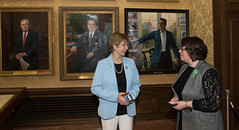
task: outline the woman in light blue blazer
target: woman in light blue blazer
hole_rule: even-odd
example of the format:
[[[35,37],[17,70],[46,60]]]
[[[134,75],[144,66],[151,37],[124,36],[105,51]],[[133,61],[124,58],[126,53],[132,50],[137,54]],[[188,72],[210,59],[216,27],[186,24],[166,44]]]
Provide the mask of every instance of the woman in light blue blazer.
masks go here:
[[[124,130],[133,130],[133,118],[136,114],[136,108],[134,100],[136,99],[139,93],[139,88],[141,85],[139,79],[139,75],[134,61],[130,58],[124,57],[128,49],[128,45],[129,41],[126,35],[116,32],[111,35],[110,40],[110,49],[111,53],[110,56],[98,62],[92,84],[91,91],[93,94],[99,97],[99,101],[98,114],[101,118],[101,121],[103,130],[116,130],[119,123],[119,129]]]

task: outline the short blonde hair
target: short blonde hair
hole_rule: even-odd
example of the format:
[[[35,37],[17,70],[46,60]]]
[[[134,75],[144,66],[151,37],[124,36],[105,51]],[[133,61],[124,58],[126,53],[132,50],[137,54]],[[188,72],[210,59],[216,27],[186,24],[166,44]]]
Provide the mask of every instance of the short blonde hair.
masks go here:
[[[123,41],[127,42],[128,43],[129,43],[129,39],[128,38],[125,34],[117,32],[115,32],[111,34],[110,38],[109,42],[110,40],[110,52],[113,52],[113,48],[114,50],[113,45],[117,46]]]

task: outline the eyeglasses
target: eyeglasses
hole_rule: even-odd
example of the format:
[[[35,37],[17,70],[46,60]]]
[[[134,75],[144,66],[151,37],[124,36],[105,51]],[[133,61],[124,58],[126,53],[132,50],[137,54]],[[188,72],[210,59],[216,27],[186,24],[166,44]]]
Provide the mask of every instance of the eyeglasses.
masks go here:
[[[180,47],[181,52],[182,51],[188,49],[185,47]]]
[[[118,44],[124,47],[129,47],[129,44],[125,43],[123,44]]]

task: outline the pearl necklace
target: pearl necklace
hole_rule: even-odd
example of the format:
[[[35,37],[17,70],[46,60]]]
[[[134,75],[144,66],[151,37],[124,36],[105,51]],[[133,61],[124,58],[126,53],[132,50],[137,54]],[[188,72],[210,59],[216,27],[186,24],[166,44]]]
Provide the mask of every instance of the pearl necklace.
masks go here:
[[[121,64],[121,70],[122,71],[118,72],[115,66],[115,65],[114,63],[114,68],[116,73],[121,74],[123,70],[123,61]]]

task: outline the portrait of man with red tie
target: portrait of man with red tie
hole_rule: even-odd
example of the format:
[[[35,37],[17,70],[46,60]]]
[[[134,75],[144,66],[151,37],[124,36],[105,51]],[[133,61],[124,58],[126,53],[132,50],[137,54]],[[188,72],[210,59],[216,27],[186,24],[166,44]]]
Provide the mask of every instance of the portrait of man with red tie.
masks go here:
[[[18,70],[36,70],[37,68],[37,64],[38,58],[37,54],[38,42],[38,33],[30,29],[30,23],[28,19],[25,18],[21,20],[20,25],[21,31],[17,33],[14,44],[14,50],[13,48],[14,54],[14,55],[10,61],[8,68],[8,70],[13,70],[11,71]]]
[[[90,17],[87,21],[87,28],[88,30],[82,34],[80,38],[77,41],[71,48],[71,52],[76,53],[77,51],[81,51],[79,57],[78,57],[76,62],[77,64],[77,68],[76,72],[94,72],[98,61],[108,56],[109,54],[109,47],[108,47],[106,35],[102,32],[98,30],[97,26],[97,22],[95,19],[91,18]]]

